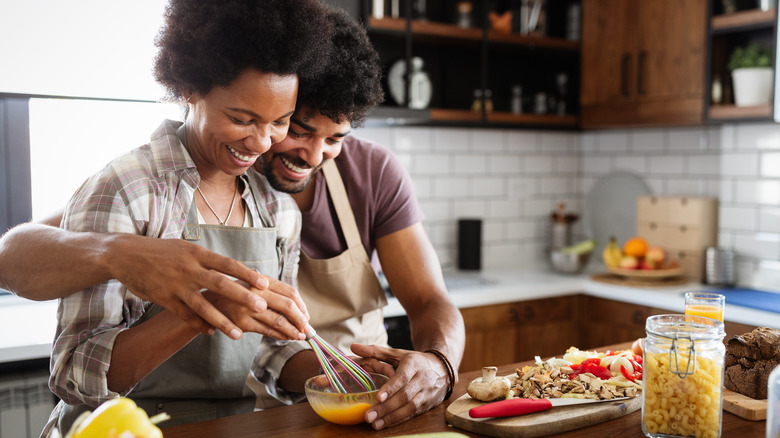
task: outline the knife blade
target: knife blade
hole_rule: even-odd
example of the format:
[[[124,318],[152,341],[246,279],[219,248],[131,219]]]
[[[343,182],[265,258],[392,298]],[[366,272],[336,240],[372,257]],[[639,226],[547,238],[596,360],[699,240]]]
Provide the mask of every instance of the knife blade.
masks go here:
[[[585,399],[575,398],[533,399],[521,398],[509,399],[491,403],[470,409],[468,414],[473,418],[502,417],[523,415],[542,411],[550,409],[554,407],[604,402],[630,399],[630,397],[622,397],[605,400]]]

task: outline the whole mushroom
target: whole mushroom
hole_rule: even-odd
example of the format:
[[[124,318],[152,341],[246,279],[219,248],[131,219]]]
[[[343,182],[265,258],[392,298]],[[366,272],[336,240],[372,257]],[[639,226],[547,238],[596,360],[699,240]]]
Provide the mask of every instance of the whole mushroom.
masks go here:
[[[468,386],[467,390],[469,395],[473,398],[482,401],[492,401],[501,398],[506,398],[511,386],[510,380],[505,377],[496,377],[497,367],[492,366],[482,368],[483,373],[482,377],[473,380]]]

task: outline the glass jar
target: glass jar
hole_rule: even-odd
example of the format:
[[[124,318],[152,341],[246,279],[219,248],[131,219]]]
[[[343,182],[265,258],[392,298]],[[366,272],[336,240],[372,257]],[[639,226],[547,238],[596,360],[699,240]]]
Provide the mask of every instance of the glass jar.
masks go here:
[[[681,315],[657,315],[647,318],[646,325],[643,384],[642,429],[646,437],[720,437],[721,426],[725,347],[722,341],[725,335],[723,323],[709,318]]]
[[[768,402],[767,413],[766,438],[780,438],[780,366],[776,366],[769,377],[768,388]]]

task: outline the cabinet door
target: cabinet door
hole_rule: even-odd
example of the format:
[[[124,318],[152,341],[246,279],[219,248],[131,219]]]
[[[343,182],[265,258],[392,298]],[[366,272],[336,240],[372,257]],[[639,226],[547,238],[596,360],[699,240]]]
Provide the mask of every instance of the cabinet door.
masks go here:
[[[586,126],[592,123],[596,125],[630,123],[634,120],[634,102],[635,94],[633,85],[636,81],[636,73],[635,2],[631,0],[584,0],[582,8],[583,13],[582,62],[582,79],[581,100],[583,125]]]
[[[707,21],[707,0],[655,0],[636,2],[638,10],[638,40],[636,90],[638,104],[637,115],[640,123],[694,123],[703,121],[704,97],[704,68]]]

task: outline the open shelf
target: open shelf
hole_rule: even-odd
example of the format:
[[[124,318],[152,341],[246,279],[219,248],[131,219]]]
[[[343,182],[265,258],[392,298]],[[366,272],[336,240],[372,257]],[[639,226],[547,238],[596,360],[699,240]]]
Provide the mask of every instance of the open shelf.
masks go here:
[[[487,122],[492,123],[524,124],[544,126],[569,127],[573,128],[579,126],[579,117],[575,115],[567,115],[561,116],[550,114],[536,114],[530,113],[516,114],[505,112],[492,112],[487,115]]]
[[[768,119],[772,117],[772,108],[769,104],[765,105],[741,107],[737,107],[736,105],[711,105],[709,111],[709,118],[712,120],[726,120],[737,119],[760,118],[766,118]]]
[[[764,28],[771,28],[774,24],[776,20],[776,9],[765,10],[767,11],[756,9],[735,12],[735,13],[713,16],[711,22],[711,28],[713,33],[723,33],[753,29]]]

